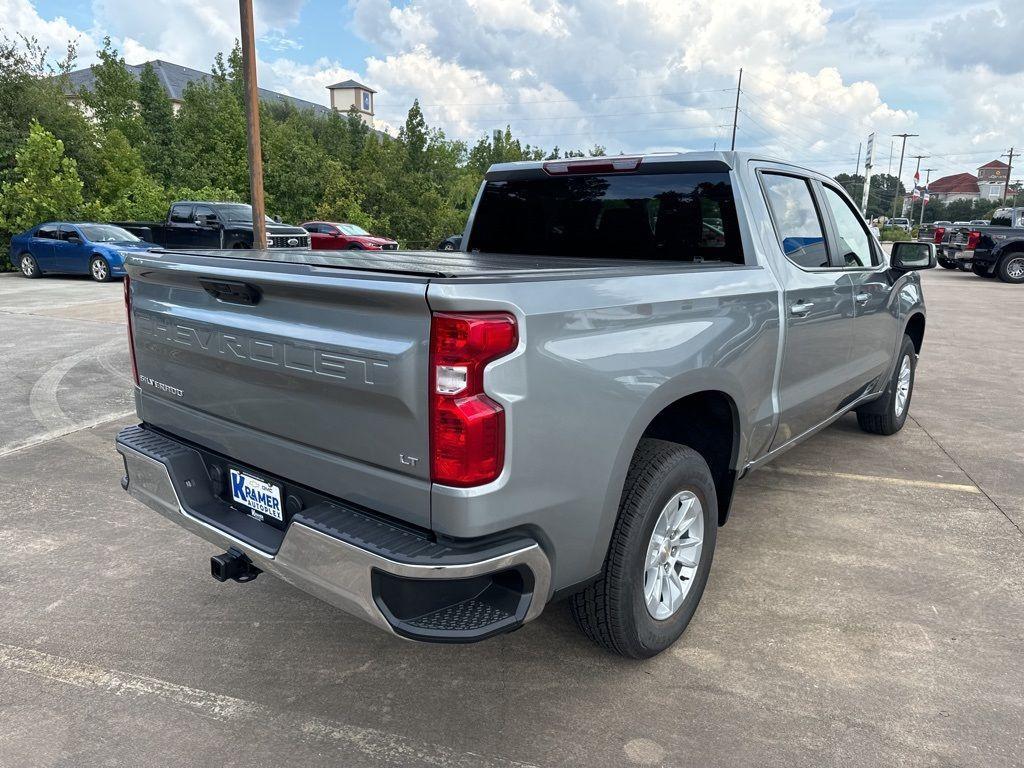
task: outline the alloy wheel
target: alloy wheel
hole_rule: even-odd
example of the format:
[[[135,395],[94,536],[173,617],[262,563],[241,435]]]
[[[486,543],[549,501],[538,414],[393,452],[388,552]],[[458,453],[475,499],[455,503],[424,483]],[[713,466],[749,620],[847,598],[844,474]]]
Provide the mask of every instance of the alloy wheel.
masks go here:
[[[644,598],[648,612],[655,620],[667,620],[678,611],[690,590],[699,565],[704,535],[703,507],[699,499],[692,491],[684,490],[674,495],[663,508],[655,525],[647,550],[644,574]]]
[[[901,417],[905,409],[909,398],[911,382],[911,364],[909,356],[904,356],[901,363],[897,381],[895,404],[895,414],[897,418]]]

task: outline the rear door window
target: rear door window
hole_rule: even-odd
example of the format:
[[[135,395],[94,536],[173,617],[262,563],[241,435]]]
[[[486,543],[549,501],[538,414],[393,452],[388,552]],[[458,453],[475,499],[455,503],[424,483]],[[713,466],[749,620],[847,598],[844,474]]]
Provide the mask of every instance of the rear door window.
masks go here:
[[[481,197],[470,233],[469,250],[492,253],[633,260],[659,260],[685,262],[707,261],[744,263],[734,200],[728,172],[714,173],[642,173],[595,175],[540,176],[488,180]]]
[[[831,266],[822,223],[810,189],[808,180],[800,177],[771,173],[762,173],[763,186],[778,238],[786,257],[796,265],[805,269],[826,268]]]
[[[54,240],[58,239],[59,226],[54,224],[47,224],[39,227],[34,236],[43,239],[50,239]]]

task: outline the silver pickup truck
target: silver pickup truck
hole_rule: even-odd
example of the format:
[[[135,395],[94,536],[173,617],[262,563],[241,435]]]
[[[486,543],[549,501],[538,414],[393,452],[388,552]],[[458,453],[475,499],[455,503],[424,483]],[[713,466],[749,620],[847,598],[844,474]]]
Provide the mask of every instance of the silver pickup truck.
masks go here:
[[[899,242],[887,257],[840,186],[816,172],[754,155],[718,152],[504,164],[487,172],[457,252],[146,252],[127,256],[126,298],[140,424],[122,431],[115,442],[126,466],[122,485],[133,497],[224,551],[210,560],[214,578],[246,582],[266,571],[399,637],[432,642],[470,642],[517,629],[556,599],[568,598],[573,616],[586,635],[613,652],[632,657],[654,656],[679,638],[693,615],[708,579],[718,527],[726,521],[736,481],[851,410],[869,433],[893,434],[907,418],[926,320],[918,270],[935,265],[933,243]]]

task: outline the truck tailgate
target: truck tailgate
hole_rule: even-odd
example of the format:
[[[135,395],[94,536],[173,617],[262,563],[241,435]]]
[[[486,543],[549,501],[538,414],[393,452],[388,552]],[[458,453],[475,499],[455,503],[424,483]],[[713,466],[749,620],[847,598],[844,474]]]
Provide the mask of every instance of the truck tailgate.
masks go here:
[[[428,373],[429,312],[425,280],[345,273],[308,264],[258,262],[242,258],[152,253],[129,258],[133,334],[140,385],[139,413],[145,422],[248,465],[425,527],[429,526]]]

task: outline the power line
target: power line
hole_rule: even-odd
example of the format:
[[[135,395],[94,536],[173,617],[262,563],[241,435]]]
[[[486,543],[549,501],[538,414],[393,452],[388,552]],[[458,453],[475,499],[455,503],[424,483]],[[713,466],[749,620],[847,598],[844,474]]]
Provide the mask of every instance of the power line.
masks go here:
[[[471,119],[476,122],[507,122],[512,123],[532,121],[590,119],[612,117],[630,117],[652,115],[677,114],[694,111],[701,112],[712,112],[723,111],[732,108],[727,105],[719,107],[685,107],[669,110],[657,110],[642,112],[633,111],[629,112],[607,113],[583,113],[572,115],[565,115],[525,117],[493,116],[477,116]],[[462,121],[456,118],[434,118],[431,122],[453,124]]]
[[[650,94],[634,94],[626,96],[598,96],[581,98],[549,99],[522,101],[485,102],[447,102],[435,104],[420,104],[421,109],[445,107],[486,106],[512,106],[542,104],[573,103],[588,101],[600,101],[623,100],[643,98],[651,98],[708,93],[733,92],[734,88],[721,88],[717,89],[710,89],[654,93]]]

